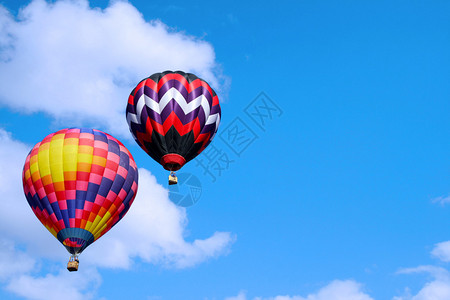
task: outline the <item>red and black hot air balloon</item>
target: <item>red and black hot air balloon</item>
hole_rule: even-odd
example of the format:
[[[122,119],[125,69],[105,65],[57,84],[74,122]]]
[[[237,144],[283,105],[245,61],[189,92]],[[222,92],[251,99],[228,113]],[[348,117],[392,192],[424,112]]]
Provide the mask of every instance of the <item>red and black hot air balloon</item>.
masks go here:
[[[207,82],[190,73],[179,71],[167,71],[154,74],[144,79],[134,88],[129,97],[126,112],[127,120],[130,130],[139,146],[167,170],[171,171],[169,178],[169,184],[174,184],[177,180],[174,173],[199,154],[207,147],[214,137],[219,125],[221,117],[221,111],[217,95]]]

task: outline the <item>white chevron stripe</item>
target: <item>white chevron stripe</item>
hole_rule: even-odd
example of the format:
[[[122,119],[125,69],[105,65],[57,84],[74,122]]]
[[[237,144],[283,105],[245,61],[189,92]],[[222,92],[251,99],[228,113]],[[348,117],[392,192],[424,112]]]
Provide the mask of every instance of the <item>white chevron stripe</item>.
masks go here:
[[[142,95],[137,101],[136,105],[135,103],[136,109],[136,114],[130,113],[127,114],[127,120],[130,127],[130,122],[133,122],[137,124],[141,124],[141,115],[145,105],[146,105],[159,114],[160,113],[158,103],[151,98],[145,95]]]
[[[141,115],[145,105],[160,115],[162,111],[167,105],[173,98],[179,104],[185,114],[187,114],[198,108],[200,106],[202,106],[205,113],[206,122],[204,126],[215,123],[216,132],[211,136],[210,141],[214,137],[220,123],[220,114],[216,113],[210,116],[210,105],[207,98],[203,95],[202,95],[192,100],[189,104],[185,99],[181,93],[175,88],[170,88],[164,95],[160,100],[160,102],[158,103],[150,97],[144,94],[139,98],[136,104],[136,114],[130,113],[127,114],[127,121],[129,126],[131,126],[131,122],[138,124],[141,124]]]
[[[219,113],[215,113],[217,114],[210,115],[207,120],[206,119],[205,125],[208,125],[216,122],[216,126],[217,124],[218,126],[217,121],[220,123],[220,117]]]
[[[215,136],[218,129],[218,127],[220,123],[220,114],[218,113],[214,114],[217,115],[215,122],[216,122],[215,129],[214,135],[213,133],[210,139],[211,142]]]
[[[142,99],[142,97],[140,97],[140,98],[136,104],[136,110],[137,118],[139,122],[140,125],[141,122],[141,118],[142,110],[144,109],[145,103]]]
[[[131,122],[138,124],[142,123],[138,120],[137,115],[132,113],[128,112],[126,118],[129,126],[131,126]]]
[[[160,107],[158,103],[155,100],[148,96],[144,94],[138,99],[138,103],[137,104],[141,102],[141,103],[146,105],[148,107],[154,111],[158,114],[160,114]]]
[[[205,113],[206,118],[209,116],[211,108],[207,98],[203,94],[188,103],[181,93],[177,89],[172,87],[165,93],[158,103],[153,99],[144,94],[145,95],[140,96],[145,98],[145,104],[150,108],[159,114],[160,114],[173,98],[180,106],[185,114],[189,113],[201,106],[202,106]],[[142,100],[139,98],[138,103]]]
[[[220,115],[219,113],[215,113],[217,114],[210,115],[207,120],[205,124],[205,126],[211,124],[215,123],[215,131],[212,135],[211,134],[210,141],[212,141],[217,131],[218,127],[220,123]]]

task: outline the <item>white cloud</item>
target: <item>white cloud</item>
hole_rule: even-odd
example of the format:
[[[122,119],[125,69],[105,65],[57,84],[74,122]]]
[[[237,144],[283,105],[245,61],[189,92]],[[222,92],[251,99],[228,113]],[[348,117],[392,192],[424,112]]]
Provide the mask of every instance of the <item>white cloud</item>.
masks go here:
[[[20,243],[25,243],[32,246],[34,253],[41,255],[47,256],[51,253],[55,253],[61,257],[66,257],[65,250],[59,248],[59,243],[42,225],[34,215],[28,204],[23,192],[22,181],[22,170],[25,159],[31,147],[13,139],[9,133],[0,128],[0,189],[2,193],[0,200],[0,236],[14,240]]]
[[[372,298],[368,295],[362,291],[362,285],[359,283],[352,280],[346,280],[344,281],[340,280],[336,280],[321,289],[315,294],[311,294],[304,298],[299,297],[287,298],[274,298],[274,300],[304,300],[302,299],[309,300],[372,300]]]
[[[109,123],[109,129],[113,132],[129,136],[124,114],[127,97],[133,85],[142,78],[156,71],[168,69],[181,69],[195,72],[217,86],[219,80],[213,73],[216,65],[213,50],[210,44],[182,34],[171,31],[159,21],[146,22],[141,14],[129,2],[115,1],[105,10],[91,8],[86,0],[45,2],[41,0],[34,0],[21,11],[17,21],[0,5],[0,50],[3,55],[0,62],[0,103],[25,112],[45,111],[58,120],[73,122]],[[167,192],[148,171],[141,169],[141,182],[137,198],[128,215],[108,234],[109,238],[102,238],[102,243],[112,249],[107,255],[101,254],[101,259],[94,259],[101,251],[95,244],[91,246],[86,256],[101,266],[129,267],[134,256],[149,262],[166,264],[181,268],[194,265],[208,258],[224,253],[232,240],[231,234],[218,232],[206,239],[189,243],[184,240],[184,231],[187,221],[186,212],[169,201]],[[43,228],[28,206],[22,191],[21,172],[26,155],[31,147],[13,139],[4,130],[0,129],[0,187],[4,195],[0,212],[0,233],[32,246],[34,252],[52,259],[67,259],[67,254],[56,239]]]
[[[30,272],[34,268],[36,263],[35,260],[25,253],[16,249],[14,244],[12,241],[5,239],[0,239],[0,281],[4,281],[9,279],[13,277],[18,274],[22,274]]]
[[[42,268],[42,260],[18,249],[12,240],[5,239],[0,239],[0,282],[5,283],[4,288],[9,291],[26,299],[44,299],[48,300],[59,299],[92,299],[101,282],[101,278],[95,268],[85,268],[76,273],[69,274],[63,267],[56,275],[49,273],[44,276],[35,276]],[[64,266],[64,264],[58,264],[58,268]],[[51,267],[56,264],[50,262]]]
[[[441,267],[431,266],[421,266],[414,268],[409,268],[401,269],[398,273],[402,274],[423,273],[427,273],[433,277],[432,281],[428,282],[420,289],[416,295],[411,295],[409,289],[406,289],[406,295],[394,297],[393,300],[446,300],[450,299],[450,275],[449,271]]]
[[[36,277],[24,274],[11,280],[6,287],[7,290],[27,299],[40,300],[48,300],[71,299],[76,300],[91,299],[95,299],[95,293],[101,283],[101,278],[96,269],[92,268],[88,269],[86,268],[75,273],[70,273],[66,270],[62,270],[55,275],[51,274],[48,274],[42,277]]]
[[[432,203],[438,203],[443,206],[449,203],[450,203],[450,195],[446,196],[440,196],[433,199],[432,198]]]
[[[65,263],[69,255],[64,248],[43,226],[34,215],[23,193],[21,175],[23,164],[31,147],[13,139],[9,133],[0,128],[0,189],[3,195],[0,199],[0,237],[0,281],[5,283],[5,288],[11,292],[27,299],[61,299],[65,297],[69,299],[88,299],[91,292],[84,288],[99,281],[95,270],[86,273],[82,268],[80,273],[71,277],[80,277],[81,282],[80,286],[66,275]],[[42,258],[50,259],[49,264],[54,265],[55,261],[59,262],[58,267],[62,268],[60,273],[56,275],[48,274],[42,277],[36,277],[32,275],[40,272],[42,268]],[[21,245],[22,250],[17,248],[17,244]]]
[[[232,297],[228,297],[223,300],[245,300],[247,299],[246,294],[244,291],[242,291],[236,296]]]
[[[6,9],[0,5],[0,61],[3,61],[8,59],[8,55],[11,54],[11,48],[13,41],[11,34],[10,36],[11,27],[14,23],[12,17]]]
[[[209,43],[180,32],[175,32],[159,21],[146,21],[140,12],[129,3],[122,1],[115,1],[105,9],[90,8],[87,0],[57,1],[51,3],[41,0],[35,0],[19,12],[18,20],[14,19],[4,8],[0,6],[0,93],[0,104],[21,112],[30,113],[41,111],[47,113],[64,126],[85,124],[105,127],[106,131],[124,137],[130,138],[124,113],[128,96],[134,86],[142,79],[155,72],[180,69],[194,73],[208,81],[216,88],[220,87],[221,76],[218,71],[214,50]]]
[[[21,175],[24,162],[31,147],[13,139],[9,133],[0,128],[0,189],[2,193],[0,200],[0,237],[0,281],[6,284],[5,288],[11,292],[28,299],[61,299],[65,297],[69,299],[89,299],[92,292],[99,281],[96,270],[87,271],[87,265],[80,273],[69,278],[64,264],[69,255],[59,242],[45,229],[32,212],[23,193]],[[51,260],[49,264],[54,264],[55,260],[59,262],[58,267],[62,268],[61,272],[56,275],[48,274],[43,277],[36,277],[32,274],[38,273],[41,269],[43,257]],[[79,278],[80,284],[76,283],[73,278]],[[17,248],[17,244],[21,245],[22,250]]]
[[[137,196],[127,215],[107,234],[87,249],[82,258],[90,263],[108,267],[129,268],[133,257],[138,257],[144,261],[156,264],[162,264],[166,266],[180,268],[189,267],[208,259],[225,253],[235,238],[228,232],[216,232],[210,237],[202,240],[198,239],[190,243],[184,240],[187,218],[185,209],[177,206],[169,200],[168,191],[156,182],[156,178],[148,171],[144,169],[139,169],[139,188]],[[104,252],[105,247],[109,252]]]
[[[434,249],[431,251],[432,256],[436,257],[442,261],[446,262],[450,262],[450,241],[446,241],[444,242],[443,242],[436,244]]]
[[[185,240],[187,221],[186,209],[177,206],[169,199],[167,190],[157,183],[156,179],[147,169],[140,169],[139,187],[137,196],[127,215],[108,233],[89,247],[81,256],[83,263],[106,267],[129,268],[134,257],[138,257],[147,262],[179,268],[192,266],[210,258],[226,253],[234,238],[229,232],[216,232],[211,236],[205,239],[197,239],[190,243]],[[58,261],[65,261],[69,255],[56,239],[45,229],[32,212],[23,193],[21,181],[21,174],[26,155],[31,147],[11,138],[10,134],[0,128],[0,187],[3,195],[0,199],[0,234],[21,243],[25,243],[35,254]]]
[[[404,268],[399,270],[397,274],[407,274],[424,273],[430,275],[432,279],[425,283],[423,287],[414,296],[411,292],[409,286],[405,290],[404,295],[393,297],[393,300],[446,300],[450,299],[450,272],[445,268],[436,266],[427,265],[411,268]],[[430,254],[444,262],[450,262],[450,240],[436,244]]]
[[[171,69],[179,69],[195,73],[220,89],[223,78],[218,69],[213,48],[209,43],[170,29],[158,20],[147,22],[138,10],[126,1],[115,1],[105,10],[90,8],[87,0],[51,1],[35,0],[21,10],[16,19],[0,4],[0,101],[0,105],[24,113],[45,112],[57,122],[69,126],[94,126],[123,137],[130,137],[124,115],[128,95],[139,80],[155,72]],[[81,257],[80,272],[68,273],[64,266],[69,255],[64,248],[40,223],[30,209],[23,194],[21,176],[24,160],[32,146],[13,139],[10,134],[0,128],[0,189],[2,193],[0,200],[0,281],[4,282],[7,290],[28,299],[91,299],[102,281],[96,267],[129,268],[136,257],[145,262],[178,268],[188,267],[225,253],[235,238],[228,232],[215,232],[209,237],[189,242],[185,240],[187,220],[186,211],[170,202],[167,192],[146,169],[141,169],[138,196],[126,217],[112,230],[86,250]],[[58,265],[59,273],[42,273],[42,260],[53,266]],[[22,250],[16,248],[18,243]]]
[[[361,284],[355,281],[351,280],[335,280],[325,286],[315,293],[310,294],[305,297],[300,296],[296,295],[293,296],[283,295],[267,298],[256,297],[252,300],[374,300],[369,295],[364,292]],[[246,300],[247,298],[244,292],[240,292],[237,297],[230,297],[224,300]]]
[[[0,236],[7,239],[0,240],[0,281],[6,282],[6,290],[28,299],[61,299],[63,295],[71,299],[91,299],[101,281],[94,267],[127,268],[131,266],[135,257],[150,263],[178,268],[189,267],[226,252],[234,238],[229,233],[217,232],[210,237],[202,240],[198,239],[190,243],[185,241],[187,218],[185,209],[178,207],[169,200],[167,190],[156,182],[156,178],[144,169],[140,169],[140,182],[138,195],[129,212],[110,232],[90,246],[81,256],[80,272],[69,274],[65,268],[65,263],[69,255],[64,248],[42,225],[33,214],[24,196],[21,181],[21,172],[26,155],[31,147],[13,139],[9,133],[0,128],[0,189],[3,193],[0,202]],[[40,264],[43,257],[62,270],[58,274],[35,275],[41,270]],[[11,240],[25,246],[23,251],[16,248]],[[74,282],[73,277],[79,278]]]

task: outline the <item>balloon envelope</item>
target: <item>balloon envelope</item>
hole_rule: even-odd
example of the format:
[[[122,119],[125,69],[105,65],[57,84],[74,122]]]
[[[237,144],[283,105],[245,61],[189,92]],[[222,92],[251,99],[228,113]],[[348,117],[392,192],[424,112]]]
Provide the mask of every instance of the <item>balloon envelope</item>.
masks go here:
[[[220,122],[221,112],[219,101],[215,92],[205,81],[190,73],[166,71],[154,74],[139,83],[130,94],[126,111],[127,119],[130,130],[136,141],[151,157],[162,165],[165,169],[174,171],[179,169],[187,162],[193,159],[208,146],[217,131]]]
[[[41,142],[36,144],[27,156],[23,171],[23,185],[26,198],[33,211],[42,224],[63,244],[70,253],[76,255],[80,253],[88,246],[108,231],[126,214],[136,195],[138,183],[138,173],[136,164],[132,156],[122,143],[110,135],[95,129],[71,128],[61,130],[46,137]]]

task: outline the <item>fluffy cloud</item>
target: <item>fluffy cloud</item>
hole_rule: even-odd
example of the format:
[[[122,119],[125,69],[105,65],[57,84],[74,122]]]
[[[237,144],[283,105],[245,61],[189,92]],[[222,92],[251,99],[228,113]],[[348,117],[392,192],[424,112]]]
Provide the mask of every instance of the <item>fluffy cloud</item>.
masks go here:
[[[445,241],[447,242],[442,242],[435,245],[435,248],[431,251],[432,256],[436,257],[442,261],[446,262],[450,262],[450,241]]]
[[[196,38],[172,31],[159,21],[147,22],[136,8],[124,1],[115,1],[105,10],[90,8],[87,0],[55,1],[51,3],[41,0],[35,0],[21,10],[17,18],[12,17],[5,8],[0,7],[0,103],[22,112],[28,113],[43,111],[54,117],[56,121],[64,121],[66,125],[88,125],[105,126],[113,133],[130,137],[124,115],[126,99],[133,86],[142,78],[154,72],[169,69],[180,69],[194,72],[217,87],[220,79],[216,74],[217,66],[211,45]],[[184,239],[184,232],[187,221],[185,210],[176,206],[169,200],[167,192],[147,170],[141,169],[140,187],[136,201],[126,217],[104,238],[90,247],[85,259],[97,265],[128,268],[134,257],[139,257],[145,261],[183,268],[194,265],[206,259],[224,253],[234,238],[228,233],[217,232],[208,238],[187,243]],[[24,159],[30,147],[12,139],[8,133],[0,128],[0,187],[4,195],[0,212],[0,231],[5,236],[28,245],[36,253],[44,257],[59,260],[66,259],[67,253],[59,244],[41,225],[31,212],[23,196],[20,178]],[[112,250],[106,255],[100,250],[105,246]]]
[[[59,123],[64,122],[64,126],[79,125],[102,125],[108,132],[124,137],[129,137],[124,112],[128,96],[134,86],[143,78],[155,72],[171,69],[193,72],[210,82],[216,88],[220,87],[221,79],[212,46],[206,42],[179,32],[175,32],[159,21],[146,21],[140,12],[132,5],[123,1],[115,1],[104,10],[89,7],[88,1],[82,0],[48,2],[41,0],[34,0],[20,12],[16,20],[0,5],[0,83],[0,104],[21,112],[30,113],[41,111],[49,114]]]
[[[71,294],[70,299],[86,299],[94,296],[86,291],[95,291],[101,280],[94,267],[129,268],[136,258],[149,263],[178,268],[189,267],[225,253],[235,238],[228,232],[216,232],[206,239],[197,239],[190,243],[185,240],[186,233],[187,217],[185,209],[177,206],[169,200],[168,191],[157,183],[156,179],[148,170],[140,169],[140,178],[138,194],[127,215],[108,233],[89,247],[81,256],[80,270],[77,275],[70,274],[63,268],[59,274],[48,274],[44,276],[34,276],[32,271],[41,270],[39,262],[43,259],[61,268],[67,260],[69,255],[64,248],[40,223],[31,211],[23,194],[21,182],[21,172],[26,155],[31,147],[13,139],[10,134],[0,128],[0,187],[2,194],[0,201],[0,234],[3,238],[0,242],[0,281],[4,281],[8,290],[28,299],[43,299],[43,295],[47,295],[47,299],[60,299],[64,295]],[[23,250],[18,250],[14,244],[23,245]],[[47,291],[51,287],[57,286],[62,288],[53,288],[50,295]],[[74,281],[73,276],[80,278]]]
[[[69,274],[64,268],[56,274],[49,273],[44,276],[35,276],[34,274],[41,270],[42,266],[38,261],[29,254],[17,248],[15,244],[10,240],[3,238],[0,242],[0,282],[5,283],[5,289],[15,294],[27,299],[55,300],[64,298],[71,299],[93,299],[96,291],[101,282],[101,278],[95,268],[85,268],[76,273]]]
[[[244,291],[240,291],[238,295],[233,297],[228,297],[224,299],[226,300],[245,300],[247,299],[246,294]]]
[[[0,189],[2,193],[0,200],[0,235],[6,238],[31,245],[34,253],[45,256],[49,253],[56,253],[62,257],[66,257],[63,250],[58,247],[59,242],[53,238],[34,215],[29,206],[23,193],[22,182],[22,170],[25,159],[31,147],[13,139],[9,133],[0,128]]]
[[[315,293],[310,294],[305,297],[299,296],[282,296],[282,295],[269,298],[264,298],[258,297],[252,299],[254,300],[374,300],[363,291],[361,284],[355,281],[351,280],[335,280],[325,286]],[[246,300],[247,298],[244,292],[241,292],[235,297],[226,298],[225,300]]]
[[[321,289],[315,294],[311,294],[304,298],[300,297],[292,297],[292,298],[280,296],[273,299],[275,300],[373,300],[371,297],[362,291],[362,285],[359,283],[352,280],[347,280],[343,281],[339,280],[335,280],[326,286]]]
[[[450,195],[446,196],[440,196],[433,199],[432,200],[433,203],[438,203],[443,206],[449,203],[450,203]]]
[[[18,274],[22,274],[30,272],[35,266],[36,262],[28,255],[22,251],[16,249],[14,243],[10,240],[4,239],[0,239],[0,281],[5,281],[13,277]]]
[[[188,223],[185,209],[177,206],[169,200],[168,191],[156,182],[156,178],[148,171],[144,169],[139,169],[139,189],[136,199],[127,215],[111,231],[90,247],[83,255],[83,260],[101,266],[127,268],[130,266],[133,257],[138,257],[144,261],[156,264],[162,264],[166,266],[179,268],[190,267],[212,257],[225,253],[235,238],[228,232],[216,232],[209,238],[202,240],[198,239],[190,243],[185,241],[185,227]],[[109,252],[104,252],[105,247]]]
[[[432,276],[433,280],[425,284],[419,291],[416,295],[411,295],[407,288],[404,296],[393,297],[393,300],[446,300],[450,299],[450,275],[449,271],[441,267],[431,266],[420,266],[415,268],[408,268],[402,269],[397,273],[403,274],[422,273],[426,273]]]
[[[412,295],[409,288],[406,288],[404,295],[395,297],[392,300],[445,300],[450,299],[450,271],[442,267],[426,265],[412,268],[405,268],[398,271],[399,274],[409,274],[424,273],[432,276],[432,280],[425,283],[425,285],[420,289],[416,295]],[[450,262],[450,241],[446,241],[435,245],[434,249],[431,251],[431,255],[445,262]]]
[[[450,273],[448,269],[441,267],[428,265],[424,266],[420,266],[412,268],[404,268],[399,270],[397,274],[410,274],[423,273],[431,276],[432,280],[425,283],[423,287],[414,296],[411,292],[410,288],[405,288],[404,295],[393,297],[392,300],[445,300],[450,299]],[[450,262],[450,241],[444,241],[446,242],[437,243],[431,252],[432,256],[444,262]],[[450,196],[441,196],[436,198],[432,199],[432,203],[437,203],[443,206],[450,203]]]
[[[184,240],[187,222],[186,209],[177,206],[169,199],[167,190],[157,183],[156,179],[147,169],[140,169],[139,191],[136,198],[127,215],[109,232],[95,243],[90,246],[82,256],[83,260],[97,266],[128,268],[135,256],[147,262],[181,268],[192,266],[209,258],[225,253],[234,238],[229,232],[216,232],[208,238],[202,240],[198,239],[190,243]],[[1,205],[0,216],[0,233],[21,243],[26,243],[33,252],[45,257],[60,260],[66,260],[68,255],[58,241],[44,228],[33,214],[27,203],[22,191],[21,178],[21,172],[24,160],[30,148],[22,143],[11,138],[10,134],[0,128],[0,184],[4,197],[0,198]],[[102,249],[110,249],[105,253]]]
[[[42,277],[36,277],[24,274],[11,280],[6,287],[6,289],[26,299],[41,300],[47,300],[70,299],[76,300],[91,299],[95,299],[95,292],[101,283],[101,277],[95,269],[91,268],[82,270],[81,270],[74,274],[63,270],[56,274],[48,274]]]
[[[22,113],[44,112],[63,126],[93,126],[123,137],[130,137],[124,115],[125,106],[129,94],[138,81],[152,73],[169,69],[193,72],[210,82],[215,88],[220,90],[222,77],[218,69],[213,48],[209,43],[170,29],[159,21],[146,21],[137,9],[125,1],[113,1],[109,7],[103,10],[90,7],[87,0],[50,1],[32,0],[15,18],[0,4],[0,104]],[[24,160],[31,147],[13,139],[10,134],[0,128],[0,188],[2,192],[0,218],[0,280],[9,291],[27,299],[92,299],[101,280],[96,268],[100,267],[129,268],[137,257],[141,261],[177,268],[189,267],[225,253],[235,238],[228,232],[211,232],[211,236],[189,242],[185,240],[187,221],[186,210],[176,206],[168,199],[168,193],[146,169],[140,169],[140,188],[136,199],[128,214],[117,226],[89,248],[81,257],[80,271],[74,274],[62,269],[69,255],[56,239],[43,227],[31,211],[22,192],[21,175]],[[44,260],[51,270],[55,265],[60,272],[46,273],[42,268]]]

